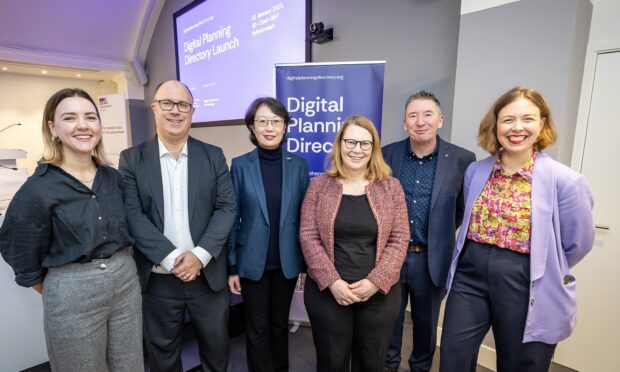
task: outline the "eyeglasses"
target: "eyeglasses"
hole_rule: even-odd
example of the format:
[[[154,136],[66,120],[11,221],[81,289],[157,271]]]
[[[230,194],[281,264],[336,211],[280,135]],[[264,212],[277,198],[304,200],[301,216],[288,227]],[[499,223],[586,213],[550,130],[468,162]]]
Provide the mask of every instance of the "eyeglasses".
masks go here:
[[[343,139],[344,144],[347,149],[353,149],[359,144],[362,151],[366,151],[370,150],[373,146],[373,142],[371,141],[359,141],[351,139]]]
[[[192,108],[192,104],[185,102],[182,101],[178,102],[174,102],[170,100],[165,99],[163,100],[155,100],[155,102],[158,102],[160,108],[165,111],[171,111],[174,107],[176,105],[179,112],[185,113],[190,112],[191,108]]]
[[[283,127],[284,123],[284,120],[280,118],[270,119],[263,118],[259,118],[254,120],[254,123],[259,127],[263,128],[267,127],[270,122],[273,127],[278,129]]]

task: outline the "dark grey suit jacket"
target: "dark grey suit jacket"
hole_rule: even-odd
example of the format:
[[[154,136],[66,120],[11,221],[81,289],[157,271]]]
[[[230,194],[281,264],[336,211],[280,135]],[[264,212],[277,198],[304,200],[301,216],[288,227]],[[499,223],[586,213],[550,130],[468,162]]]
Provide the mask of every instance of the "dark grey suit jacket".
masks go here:
[[[431,277],[436,287],[444,287],[445,285],[455,244],[455,232],[462,222],[464,208],[463,185],[464,174],[469,164],[475,161],[475,153],[445,141],[438,137],[439,144],[437,165],[431,199],[428,234],[428,263]],[[405,152],[409,145],[409,137],[401,141],[385,146],[382,150],[385,159],[392,169],[393,176],[399,179],[401,167]]]
[[[187,145],[188,153],[188,208],[191,237],[195,246],[200,246],[209,252],[213,257],[203,270],[206,279],[212,290],[217,291],[227,288],[226,241],[235,217],[235,199],[231,180],[225,158],[221,149],[189,137]],[[160,164],[158,140],[155,138],[146,142],[123,151],[120,157],[119,170],[123,177],[123,190],[129,230],[135,241],[135,256],[142,289],[145,290],[153,265],[161,262],[175,247],[164,235],[164,219],[162,177]]]

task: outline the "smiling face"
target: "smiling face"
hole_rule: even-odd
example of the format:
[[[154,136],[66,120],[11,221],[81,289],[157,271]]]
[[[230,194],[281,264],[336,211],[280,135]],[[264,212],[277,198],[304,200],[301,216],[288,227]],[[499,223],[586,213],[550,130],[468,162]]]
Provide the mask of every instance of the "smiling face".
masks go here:
[[[434,147],[435,142],[438,129],[442,127],[443,123],[443,117],[437,104],[433,101],[429,99],[413,99],[407,106],[405,111],[404,126],[405,131],[409,134],[411,143],[415,146],[424,147]]]
[[[55,110],[53,121],[47,122],[53,137],[57,137],[62,145],[64,157],[77,156],[90,156],[101,139],[101,124],[94,105],[86,99],[81,97],[69,97],[62,100],[58,105]]]
[[[360,142],[372,142],[373,140],[372,134],[367,130],[357,125],[348,125],[345,130],[342,137],[342,142],[340,146],[340,153],[344,170],[349,174],[356,174],[362,172],[366,172],[371,156],[372,151],[372,147],[367,150],[362,150]],[[353,140],[359,142],[351,149],[348,148],[345,143],[346,140]]]
[[[252,130],[258,143],[262,148],[269,149],[275,149],[279,147],[282,141],[285,129],[283,118],[273,113],[273,111],[266,105],[262,103],[257,110],[254,119],[254,123],[252,126]],[[266,120],[268,125],[262,127],[258,124],[258,120],[262,122]]]
[[[532,152],[537,141],[544,124],[544,120],[540,114],[540,110],[536,105],[526,98],[521,98],[503,107],[498,113],[496,131],[496,135],[499,143],[506,155],[518,155],[529,156]]]
[[[151,107],[154,113],[157,130],[157,135],[165,142],[171,142],[186,141],[189,135],[194,107],[191,107],[190,112],[184,113],[179,111],[178,105],[174,105],[170,111],[163,110],[157,101],[168,100],[177,103],[185,103],[192,105],[193,99],[185,86],[177,81],[168,81],[161,85],[155,96]]]

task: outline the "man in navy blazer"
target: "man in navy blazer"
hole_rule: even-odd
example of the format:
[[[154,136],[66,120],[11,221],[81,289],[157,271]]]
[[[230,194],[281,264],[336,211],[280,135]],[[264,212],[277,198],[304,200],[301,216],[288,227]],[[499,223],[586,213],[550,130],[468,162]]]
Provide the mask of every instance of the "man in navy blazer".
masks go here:
[[[185,85],[177,81],[168,81],[158,87],[151,107],[154,113],[157,130],[156,138],[121,152],[119,169],[123,177],[125,202],[130,233],[135,239],[135,257],[143,291],[143,312],[146,343],[152,371],[182,371],[181,360],[182,334],[185,312],[189,313],[198,342],[203,371],[227,371],[229,362],[228,314],[230,295],[227,285],[227,272],[225,244],[235,216],[235,201],[232,184],[222,149],[189,137],[193,111],[193,97]]]
[[[401,309],[394,328],[386,360],[385,371],[397,371],[401,361],[402,334],[405,311],[409,297],[413,326],[413,348],[409,361],[410,371],[430,371],[436,344],[436,334],[440,305],[445,293],[445,284],[455,243],[455,233],[463,218],[464,202],[462,189],[464,174],[469,164],[475,161],[474,153],[442,140],[436,133],[444,122],[439,101],[432,93],[421,91],[410,96],[405,104],[404,129],[410,135],[406,139],[386,146],[382,149],[384,158],[391,168],[394,176],[400,180],[405,192],[410,225],[410,237],[408,253],[401,272]]]

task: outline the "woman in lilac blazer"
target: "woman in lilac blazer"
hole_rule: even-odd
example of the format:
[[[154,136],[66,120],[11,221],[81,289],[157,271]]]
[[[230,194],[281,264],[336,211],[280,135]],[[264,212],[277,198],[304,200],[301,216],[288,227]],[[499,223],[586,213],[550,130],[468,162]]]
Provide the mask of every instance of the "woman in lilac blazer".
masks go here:
[[[557,343],[570,335],[575,324],[576,304],[576,279],[570,271],[592,248],[594,233],[592,214],[592,195],[582,175],[555,161],[541,151],[555,142],[556,131],[547,101],[535,90],[516,86],[500,97],[482,119],[477,143],[493,156],[469,165],[465,175],[464,190],[466,199],[464,220],[457,241],[447,282],[448,294],[443,326],[441,350],[441,371],[462,371],[466,365],[474,372],[478,350],[488,329],[492,327],[496,345],[498,371],[547,371]]]

